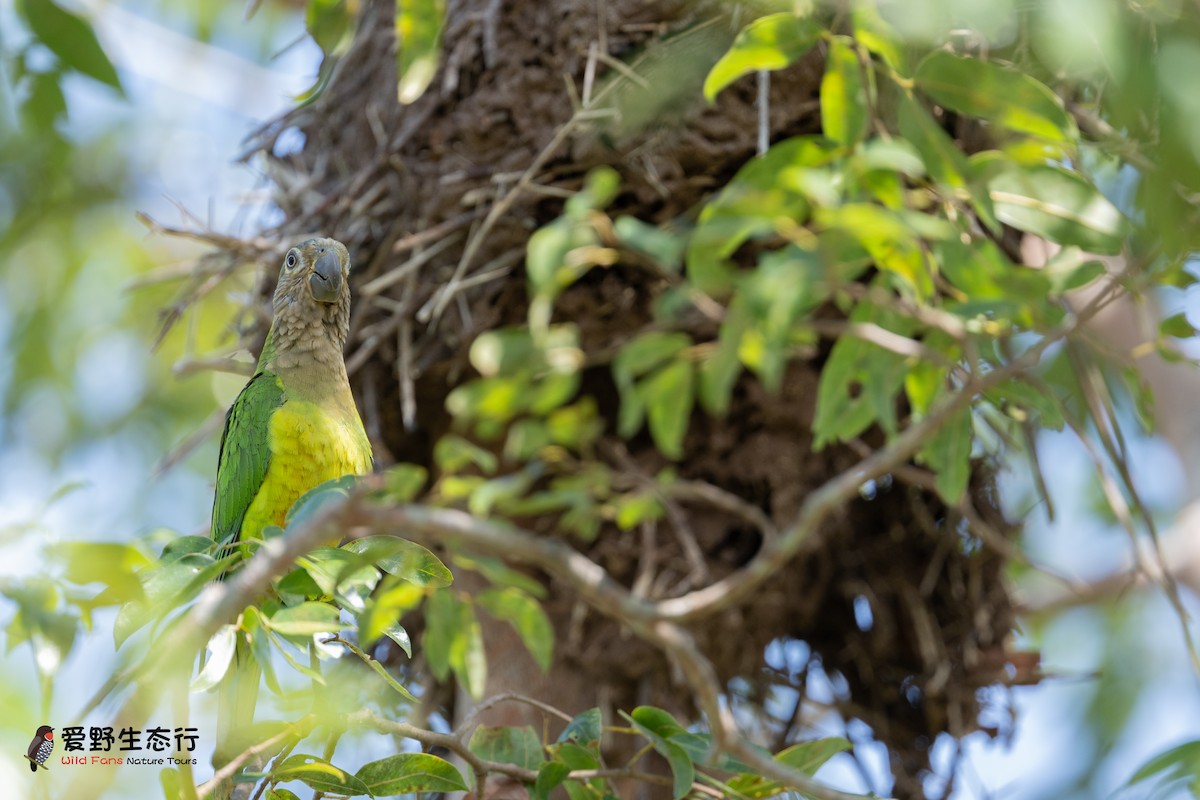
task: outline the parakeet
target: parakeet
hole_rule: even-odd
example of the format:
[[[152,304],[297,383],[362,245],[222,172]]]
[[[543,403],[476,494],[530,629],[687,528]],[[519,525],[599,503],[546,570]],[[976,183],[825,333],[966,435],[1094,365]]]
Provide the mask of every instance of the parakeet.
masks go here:
[[[267,526],[283,526],[288,509],[302,494],[326,481],[350,474],[365,474],[373,468],[371,447],[352,397],[343,355],[350,320],[349,255],[345,245],[330,238],[310,239],[291,248],[284,258],[273,300],[273,320],[255,372],[226,415],[219,455],[211,529],[212,538],[222,544],[261,538]],[[239,638],[234,663],[221,688],[218,713],[218,762],[238,755],[227,750],[232,734],[251,724],[261,673],[245,639]]]
[[[53,730],[51,726],[43,725],[37,729],[35,736],[29,745],[26,756],[30,763],[30,770],[36,773],[40,765],[44,769],[49,769],[43,766],[53,750]]]
[[[349,474],[366,474],[372,467],[371,447],[351,394],[343,356],[350,315],[349,254],[342,243],[328,238],[308,240],[290,249],[284,259],[273,301],[274,318],[254,374],[228,411],[221,442],[212,519],[212,538],[222,543],[261,537],[264,527],[283,524],[288,509],[304,493],[325,481]]]

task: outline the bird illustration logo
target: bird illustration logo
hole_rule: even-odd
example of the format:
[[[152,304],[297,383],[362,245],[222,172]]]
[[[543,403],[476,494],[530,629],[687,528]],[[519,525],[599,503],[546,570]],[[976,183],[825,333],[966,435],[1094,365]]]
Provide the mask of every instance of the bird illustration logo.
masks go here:
[[[26,757],[30,764],[30,770],[36,773],[39,767],[46,769],[45,763],[53,750],[54,744],[53,727],[46,725],[42,725],[38,729],[27,750]]]

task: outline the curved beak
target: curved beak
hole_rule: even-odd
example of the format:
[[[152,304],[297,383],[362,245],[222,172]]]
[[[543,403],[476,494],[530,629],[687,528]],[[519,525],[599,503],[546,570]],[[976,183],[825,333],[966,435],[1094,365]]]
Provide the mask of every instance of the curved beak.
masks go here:
[[[327,303],[334,303],[340,296],[342,284],[342,276],[341,265],[336,252],[332,250],[327,250],[317,259],[312,273],[309,277],[309,283],[313,298],[318,302]]]

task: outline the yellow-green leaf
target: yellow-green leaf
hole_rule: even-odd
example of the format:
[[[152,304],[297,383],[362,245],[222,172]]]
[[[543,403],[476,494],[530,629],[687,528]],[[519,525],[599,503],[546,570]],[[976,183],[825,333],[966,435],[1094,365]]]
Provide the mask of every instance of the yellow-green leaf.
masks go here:
[[[868,123],[868,100],[858,55],[853,40],[845,36],[835,36],[830,40],[826,69],[820,88],[820,96],[822,123],[826,136],[841,145],[851,147],[866,134]]]
[[[102,48],[89,22],[82,17],[63,8],[52,0],[23,0],[18,5],[31,30],[41,43],[51,50],[64,66],[112,87],[123,94],[121,83],[114,67]]]
[[[265,620],[268,627],[277,633],[286,636],[308,637],[316,634],[336,631],[343,627],[339,619],[338,609],[330,604],[310,601],[291,607],[282,608]]]
[[[1063,245],[1076,245],[1090,252],[1105,254],[1119,254],[1129,230],[1128,220],[1094,187],[1079,175],[1058,167],[1038,165],[1010,169],[992,178],[988,186],[997,216],[1001,221],[1020,230],[1035,234]]]
[[[938,49],[925,58],[918,67],[914,79],[917,87],[939,104],[956,112],[990,121],[1016,131],[1056,141],[1069,141],[1076,136],[1075,126],[1059,98],[1046,86],[1029,75],[974,58],[964,58]]]
[[[820,37],[822,30],[821,26],[809,17],[798,17],[790,12],[769,15],[754,21],[741,31],[731,47],[712,68],[705,81],[703,91],[707,100],[711,102],[719,92],[742,75],[759,70],[778,70],[787,67],[813,47]]]
[[[396,47],[396,71],[398,83],[398,101],[403,104],[410,104],[421,96],[432,81],[437,68],[445,8],[444,0],[396,0],[395,25]]]
[[[519,635],[528,650],[543,671],[548,671],[553,656],[554,636],[553,628],[548,617],[537,600],[521,590],[514,587],[489,589],[478,596],[477,603],[495,618],[510,623]]]
[[[937,182],[952,188],[965,188],[969,169],[966,157],[956,144],[924,107],[908,94],[901,91],[899,98],[899,124],[901,133],[919,152],[929,174]]]
[[[370,793],[369,789],[360,779],[349,773],[316,756],[304,754],[293,754],[273,769],[271,774],[274,781],[281,782],[299,780],[316,790],[332,794],[351,796]]]
[[[691,362],[678,358],[643,380],[637,385],[637,395],[645,407],[651,435],[660,451],[669,458],[677,459],[683,456],[682,444],[687,429],[694,401],[694,368]]]
[[[368,787],[370,794],[375,797],[424,793],[446,793],[464,791],[468,789],[458,770],[448,762],[435,756],[423,753],[401,753],[368,763],[358,770],[355,777]]]

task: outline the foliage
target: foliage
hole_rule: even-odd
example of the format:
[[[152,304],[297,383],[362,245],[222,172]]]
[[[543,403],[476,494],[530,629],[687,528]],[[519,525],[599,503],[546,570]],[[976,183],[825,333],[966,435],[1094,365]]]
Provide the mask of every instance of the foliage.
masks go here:
[[[283,529],[270,529],[258,553],[222,549],[204,536],[171,536],[164,545],[80,543],[58,549],[59,580],[33,579],[0,587],[17,610],[5,642],[68,653],[97,608],[117,608],[113,646],[128,657],[130,682],[155,644],[205,624],[209,598],[236,591],[213,581],[270,557],[271,540],[307,536],[349,507],[459,510],[484,538],[538,517],[585,544],[607,524],[626,532],[662,517],[684,485],[671,467],[636,482],[593,456],[606,428],[593,397],[582,391],[585,369],[606,369],[619,397],[618,436],[648,436],[665,462],[681,462],[702,415],[725,415],[739,383],[751,380],[778,392],[790,367],[828,339],[812,426],[817,450],[879,433],[877,476],[917,468],[949,508],[962,504],[977,464],[1033,431],[1070,428],[1116,452],[1117,402],[1145,400],[1138,374],[1095,356],[1083,368],[1070,354],[1088,348],[1080,327],[1115,297],[1194,282],[1185,265],[1195,246],[1190,203],[1200,172],[1189,138],[1192,104],[1163,90],[1163,117],[1151,131],[1129,101],[1150,79],[1131,64],[1125,74],[1096,77],[1091,67],[1055,72],[1050,54],[1026,49],[1024,35],[992,46],[943,31],[905,36],[865,1],[846,16],[808,7],[750,18],[707,74],[702,96],[711,103],[747,77],[822,55],[821,132],[777,140],[712,194],[687,225],[655,225],[620,212],[621,178],[609,167],[594,168],[557,218],[530,234],[524,258],[529,313],[523,324],[486,331],[471,342],[468,361],[478,375],[455,389],[445,403],[454,427],[433,445],[434,475],[404,463],[367,482],[333,481],[300,498]],[[647,706],[620,711],[625,724],[602,724],[598,708],[567,719],[557,738],[525,727],[435,731],[404,723],[427,698],[416,669],[391,670],[376,658],[381,641],[416,656],[437,681],[453,678],[476,701],[484,699],[488,670],[484,626],[510,624],[541,670],[552,668],[556,642],[541,580],[465,548],[428,549],[430,530],[413,522],[412,529],[356,532],[347,544],[309,549],[259,587],[236,618],[224,619],[186,656],[191,692],[205,692],[227,679],[240,644],[262,668],[266,687],[304,712],[259,740],[274,743],[269,767],[239,779],[265,783],[267,797],[294,797],[282,784],[297,781],[317,791],[349,797],[460,791],[492,773],[514,777],[540,799],[560,787],[573,800],[609,796],[616,773],[652,781],[637,763],[606,765],[600,737],[631,736],[669,766],[671,796],[682,799],[699,785],[741,799],[789,792],[831,797],[811,776],[850,742],[836,737],[794,743],[777,753],[738,752],[714,702],[693,684],[706,720],[685,726],[665,710]],[[18,7],[33,34],[56,58],[37,70],[17,54],[22,119],[50,136],[46,160],[64,156],[55,128],[67,111],[57,79],[70,70],[120,90],[120,81],[83,19],[48,0],[27,0]],[[563,293],[599,271],[633,262],[671,284],[650,325],[598,360],[584,350],[580,328],[557,313]],[[396,3],[398,100],[415,102],[434,79],[443,21],[442,3]],[[351,770],[294,748],[372,729],[455,750],[472,775],[429,753],[398,753]],[[310,0],[305,23],[327,57],[310,102],[348,47],[358,21],[357,3]],[[1121,4],[1126,54],[1151,32],[1177,48],[1190,23]],[[1193,742],[1157,756],[1131,778],[1198,782]],[[1007,236],[1037,236],[1061,248],[1046,265],[1025,265]],[[1167,355],[1195,330],[1180,314],[1163,320],[1156,345]],[[1111,200],[1117,167],[1136,170],[1139,192],[1133,204]],[[32,195],[24,214],[57,201],[63,179]],[[1118,496],[1138,497],[1129,476],[1103,463]],[[630,612],[630,629],[665,649],[656,629]],[[470,594],[453,581],[471,571],[486,588]],[[399,619],[420,611],[424,629],[412,638]],[[1096,255],[1121,255],[1126,266],[1108,273]],[[779,546],[797,551],[801,519]],[[697,334],[694,315],[707,315],[712,335]],[[336,689],[353,678],[365,702]],[[436,531],[451,536],[454,517],[439,516]],[[171,772],[166,787],[191,778]],[[847,472],[851,493],[863,482]]]

